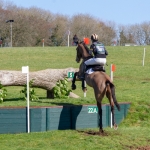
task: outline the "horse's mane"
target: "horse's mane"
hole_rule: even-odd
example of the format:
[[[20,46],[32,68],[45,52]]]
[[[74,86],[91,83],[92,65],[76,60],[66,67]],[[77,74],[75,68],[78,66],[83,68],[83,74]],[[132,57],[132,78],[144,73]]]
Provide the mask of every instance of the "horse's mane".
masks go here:
[[[86,51],[90,56],[91,57],[93,57],[89,49],[84,42],[85,41],[81,41],[80,44],[82,44]]]

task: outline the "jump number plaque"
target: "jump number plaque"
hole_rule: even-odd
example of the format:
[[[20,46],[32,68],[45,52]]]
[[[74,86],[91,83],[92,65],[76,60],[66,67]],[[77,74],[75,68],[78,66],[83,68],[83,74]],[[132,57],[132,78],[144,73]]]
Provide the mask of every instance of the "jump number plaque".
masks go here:
[[[74,72],[68,72],[68,78],[73,78],[74,76]]]
[[[88,113],[98,113],[98,110],[97,106],[89,106],[88,109]]]

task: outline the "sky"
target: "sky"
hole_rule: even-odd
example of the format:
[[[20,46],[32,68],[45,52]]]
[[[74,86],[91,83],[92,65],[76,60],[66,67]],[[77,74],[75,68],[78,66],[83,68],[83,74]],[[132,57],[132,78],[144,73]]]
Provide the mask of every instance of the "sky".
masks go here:
[[[144,22],[149,22],[150,20],[150,0],[93,0],[95,1],[89,0],[3,0],[6,2],[10,2],[14,4],[19,7],[27,8],[34,7],[32,6],[39,8],[50,11],[51,13],[58,14],[66,15],[71,17],[78,14],[88,14],[100,20],[105,22],[109,21],[114,22],[118,25],[127,25],[140,24]]]

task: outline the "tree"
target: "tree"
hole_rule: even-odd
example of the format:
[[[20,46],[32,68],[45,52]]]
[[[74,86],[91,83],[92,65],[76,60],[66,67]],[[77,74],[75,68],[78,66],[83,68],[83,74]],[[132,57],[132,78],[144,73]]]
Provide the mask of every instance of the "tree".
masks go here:
[[[125,35],[124,36],[124,32],[123,29],[120,33],[120,45],[123,46],[124,46],[127,41],[127,39]]]
[[[68,17],[66,16],[60,15],[56,15],[54,19],[50,30],[51,32],[50,38],[49,39],[51,44],[50,45],[60,46],[67,45],[67,38],[68,22]]]
[[[110,25],[106,24],[98,19],[86,14],[87,15],[82,14],[78,14],[78,15],[73,16],[71,20],[71,31],[73,32],[72,36],[72,38],[74,34],[77,34],[81,41],[85,37],[90,37],[93,33],[97,33],[95,34],[99,35],[99,41],[103,42],[106,45],[111,45],[112,41],[115,36],[115,30],[113,29],[113,25],[109,23],[109,24]]]
[[[45,46],[62,46],[67,45],[68,40],[67,31],[70,31],[70,44],[75,33],[81,41],[86,37],[90,37],[94,33],[99,34],[99,41],[103,42],[106,45],[111,45],[115,38],[119,30],[120,34],[119,36],[120,45],[124,45],[126,43],[136,43],[140,45],[146,44],[149,45],[150,43],[150,22],[145,22],[138,24],[127,26],[121,26],[117,31],[115,26],[116,26],[114,22],[105,22],[88,14],[78,14],[71,17],[66,16],[59,14],[53,14],[49,11],[44,10],[36,7],[26,8],[18,7],[11,2],[7,2],[7,3],[2,0],[0,0],[0,20],[1,24],[0,29],[0,36],[5,44],[5,46],[9,46],[10,40],[10,25],[5,23],[7,19],[12,19],[16,22],[13,23],[13,31],[12,38],[13,46],[38,46],[42,45],[42,38],[45,42]]]

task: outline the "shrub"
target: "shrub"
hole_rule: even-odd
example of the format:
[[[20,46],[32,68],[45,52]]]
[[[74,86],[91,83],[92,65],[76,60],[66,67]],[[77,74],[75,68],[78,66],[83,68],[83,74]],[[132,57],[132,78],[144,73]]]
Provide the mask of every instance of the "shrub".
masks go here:
[[[69,98],[69,94],[72,90],[68,88],[67,83],[68,83],[68,79],[66,78],[63,80],[59,80],[56,84],[56,85],[53,89],[54,94],[54,98]]]
[[[35,89],[32,87],[33,81],[32,79],[29,83],[29,94],[30,98],[29,96],[30,101],[33,101],[38,100],[40,99],[36,96]],[[24,94],[24,99],[27,100],[27,84],[25,84],[24,87],[24,89],[19,92],[22,93]]]
[[[2,103],[4,99],[7,95],[7,90],[5,89],[1,83],[0,84],[0,103]]]

